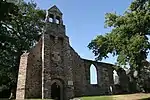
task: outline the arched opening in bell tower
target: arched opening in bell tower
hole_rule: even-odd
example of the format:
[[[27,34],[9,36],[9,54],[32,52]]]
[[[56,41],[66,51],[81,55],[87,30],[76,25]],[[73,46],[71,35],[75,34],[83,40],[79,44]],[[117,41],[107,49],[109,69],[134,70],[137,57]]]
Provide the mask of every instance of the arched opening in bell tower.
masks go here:
[[[48,10],[49,22],[55,23],[56,24],[63,25],[62,15],[63,15],[61,11],[55,6],[57,5],[55,5],[49,9]]]
[[[56,24],[60,24],[60,17],[57,16],[56,19]]]
[[[49,17],[49,22],[54,22],[54,15],[50,14]]]

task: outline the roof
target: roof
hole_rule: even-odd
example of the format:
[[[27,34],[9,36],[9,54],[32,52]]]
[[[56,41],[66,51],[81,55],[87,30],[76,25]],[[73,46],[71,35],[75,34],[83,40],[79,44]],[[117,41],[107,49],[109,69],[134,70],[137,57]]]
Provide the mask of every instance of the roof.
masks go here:
[[[56,12],[60,14],[62,14],[62,13],[55,4],[54,6],[53,6],[49,9],[47,10],[50,12]]]

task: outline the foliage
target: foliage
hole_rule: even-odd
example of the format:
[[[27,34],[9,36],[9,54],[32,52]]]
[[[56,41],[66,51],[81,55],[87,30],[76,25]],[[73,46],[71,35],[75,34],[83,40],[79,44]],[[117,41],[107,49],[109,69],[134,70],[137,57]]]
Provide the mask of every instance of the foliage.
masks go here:
[[[0,18],[0,80],[1,78],[0,86],[4,86],[8,88],[16,86],[17,76],[20,58],[20,55],[24,52],[30,49],[35,43],[38,39],[40,34],[42,31],[44,24],[45,15],[45,11],[38,8],[34,2],[28,2],[30,3],[22,2],[21,4],[17,5],[12,4],[5,1],[1,0],[0,3],[1,4],[0,15],[2,15]],[[3,90],[3,88],[0,89]]]
[[[9,64],[11,65],[13,63],[13,59],[11,64],[10,61],[8,61],[8,59],[12,59],[12,55],[11,57],[10,54],[7,53],[10,51],[6,51],[6,49],[9,50],[11,49],[9,48],[7,43],[6,45],[3,43],[8,41],[3,39],[6,39],[4,38],[8,36],[5,35],[10,33],[9,32],[3,23],[8,21],[8,22],[12,20],[12,16],[17,16],[18,14],[18,7],[12,3],[5,2],[4,0],[0,0],[0,8],[1,6],[0,13],[0,80],[1,78],[0,85],[0,93],[2,93],[4,91],[9,90],[9,87],[11,83],[13,80],[11,82],[10,78],[12,78],[8,76],[11,74],[8,74],[8,69],[9,71],[11,67],[8,67],[8,63]],[[6,92],[5,95],[7,95]],[[2,94],[1,96],[3,96]]]
[[[18,7],[12,3],[9,3],[3,0],[0,0],[0,9],[1,7],[0,12],[0,21],[4,21],[9,20],[11,19],[12,15],[17,15],[18,13]]]
[[[139,71],[140,71],[143,59],[144,60],[146,60],[148,53],[149,48],[150,50],[150,43],[148,37],[150,34],[150,1],[148,0],[136,0],[132,2],[128,10],[122,15],[118,15],[115,13],[108,13],[106,14],[105,27],[111,27],[112,29],[113,30],[109,33],[106,33],[106,35],[100,35],[98,36],[93,40],[89,43],[88,47],[92,50],[95,55],[97,60],[102,60],[103,58],[107,58],[109,53],[113,54],[113,56],[117,56],[117,61],[119,65],[125,65],[129,64],[131,68],[131,69],[135,69]]]
[[[131,83],[135,81],[136,83],[137,91],[142,91],[143,89],[150,92],[150,87],[148,86],[150,78],[147,76],[149,76],[149,72],[144,68],[144,62],[146,61],[150,48],[150,43],[149,39],[150,31],[150,0],[134,0],[129,7],[130,8],[126,11],[125,11],[123,15],[118,15],[115,13],[108,13],[106,14],[105,27],[108,27],[112,28],[111,32],[107,33],[104,35],[100,35],[98,36],[93,40],[89,43],[88,47],[92,50],[95,55],[97,60],[101,60],[108,57],[108,54],[112,54],[113,56],[117,56],[117,66],[124,66],[129,65],[130,67],[130,72],[129,76],[133,79]],[[135,76],[133,75],[135,70],[139,71],[137,77],[133,77]]]

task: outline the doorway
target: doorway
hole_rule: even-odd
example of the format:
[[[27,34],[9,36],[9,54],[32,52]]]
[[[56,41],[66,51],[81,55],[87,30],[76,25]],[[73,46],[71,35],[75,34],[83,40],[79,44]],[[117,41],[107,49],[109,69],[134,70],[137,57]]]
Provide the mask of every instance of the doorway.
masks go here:
[[[61,94],[60,87],[56,82],[52,84],[51,87],[51,98],[55,100],[60,100]]]

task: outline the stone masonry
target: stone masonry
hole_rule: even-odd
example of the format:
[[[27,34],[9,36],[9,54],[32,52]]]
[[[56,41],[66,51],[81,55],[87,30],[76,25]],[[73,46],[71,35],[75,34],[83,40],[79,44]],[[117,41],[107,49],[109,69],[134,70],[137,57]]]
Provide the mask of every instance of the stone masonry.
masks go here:
[[[55,6],[53,6],[48,10],[48,14],[47,19],[45,30],[38,43],[28,53],[24,53],[21,57],[20,62],[20,66],[19,71],[17,88],[16,99],[28,99],[33,98],[50,99],[67,100],[68,100],[75,97],[91,95],[98,95],[111,94],[110,87],[114,85],[113,78],[113,69],[112,67],[113,65],[105,63],[93,61],[81,58],[74,50],[70,45],[69,42],[69,37],[66,36],[65,29],[65,25],[63,25],[62,15],[63,15],[61,11]],[[93,85],[94,84],[90,84],[90,67],[92,63],[96,67],[97,71],[97,77],[98,83]]]

